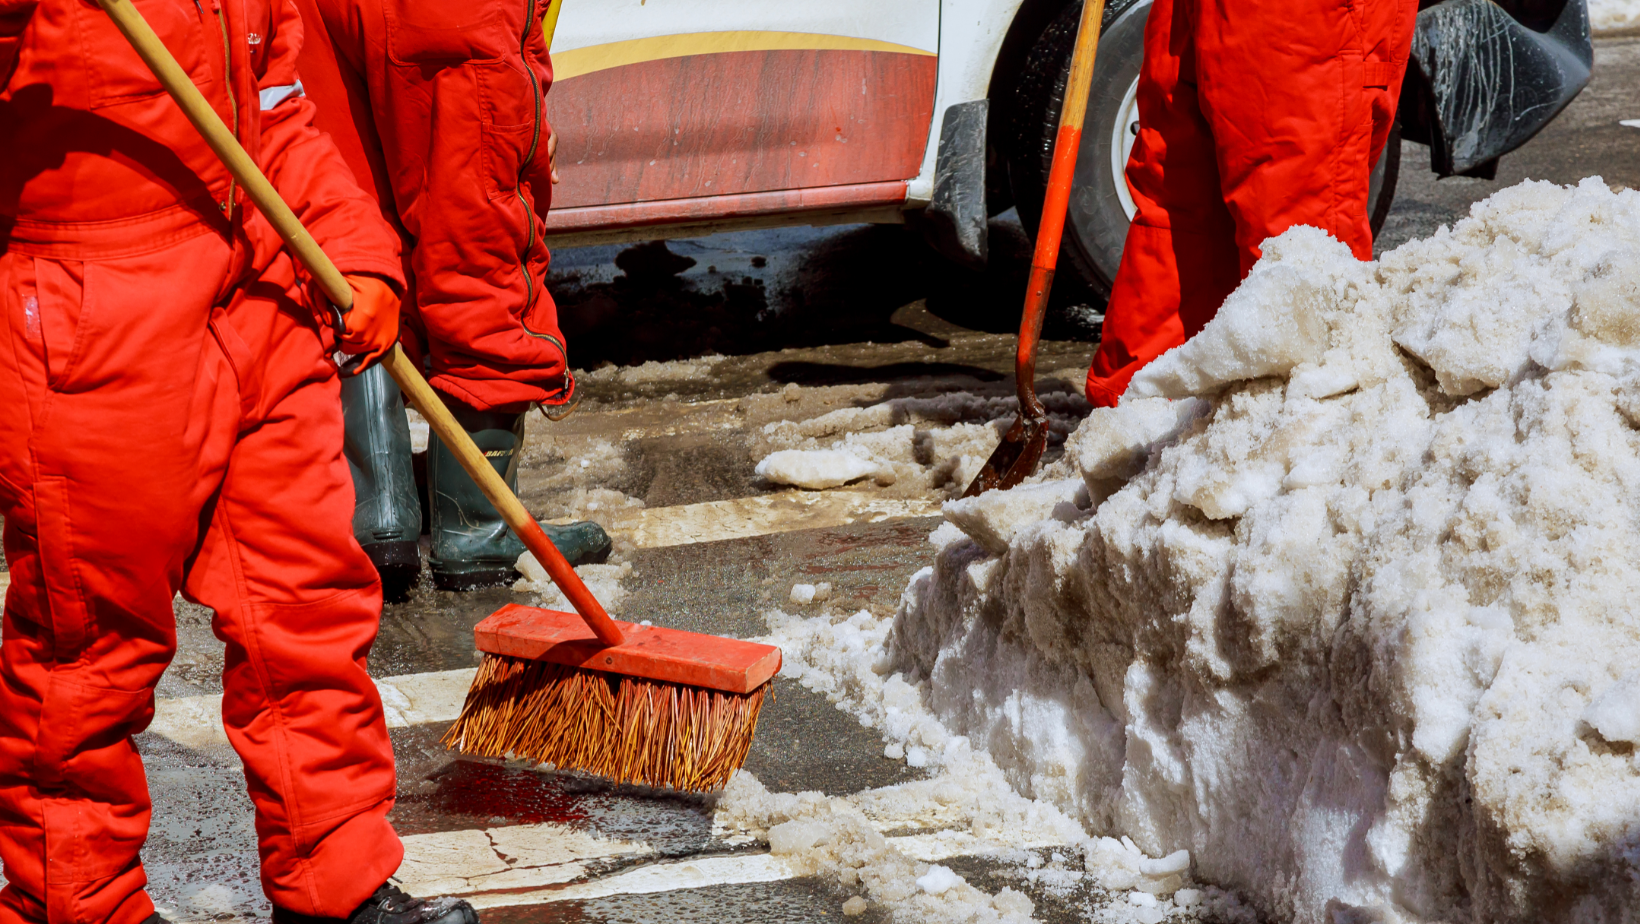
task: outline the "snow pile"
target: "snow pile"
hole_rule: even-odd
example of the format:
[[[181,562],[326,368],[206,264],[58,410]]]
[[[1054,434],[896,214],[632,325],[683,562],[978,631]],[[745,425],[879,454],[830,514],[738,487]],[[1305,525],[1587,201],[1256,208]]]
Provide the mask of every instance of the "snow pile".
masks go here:
[[[1589,0],[1589,11],[1592,29],[1597,32],[1640,27],[1640,0]]]
[[[813,484],[820,488],[845,483],[833,479],[852,470],[847,481],[870,476],[882,485],[895,485],[906,495],[940,491],[947,497],[959,496],[988,458],[1017,413],[1017,398],[956,392],[930,397],[898,398],[864,407],[847,407],[804,420],[779,420],[764,425],[753,451],[766,454],[758,466],[758,472],[792,469],[795,473],[797,460],[834,476],[831,484]],[[1063,383],[1043,381],[1040,396],[1049,413],[1051,439],[1063,439],[1089,409],[1081,394],[1063,388]],[[844,456],[858,460],[845,469]],[[812,486],[797,479],[779,482]]]
[[[1365,265],[1318,231],[1300,227],[1266,243],[1265,256],[1204,332],[1141,373],[1120,408],[1096,411],[1067,443],[1083,476],[950,505],[934,570],[915,579],[895,620],[892,665],[923,684],[943,725],[984,751],[1022,795],[1054,803],[1096,831],[1125,834],[1152,856],[1188,848],[1200,879],[1238,890],[1276,921],[1640,921],[1640,568],[1640,195],[1587,180],[1575,188],[1523,183],[1473,207],[1471,217]]]
[[[1021,879],[1046,886],[1071,886],[1087,878],[1115,897],[1094,920],[1118,924],[1152,924],[1206,910],[1223,920],[1237,918],[1243,910],[1234,898],[1216,889],[1183,889],[1189,855],[1150,860],[1129,841],[1092,837],[1054,805],[1020,795],[989,756],[949,730],[929,711],[929,686],[891,671],[892,658],[885,646],[893,622],[862,611],[847,617],[830,613],[807,619],[775,611],[765,615],[772,635],[762,640],[783,648],[783,674],[824,695],[885,737],[885,755],[931,771],[929,779],[834,798],[818,793],[770,793],[747,772],[738,773],[720,798],[716,821],[720,834],[746,834],[768,840],[771,851],[808,874],[823,876],[856,893],[843,910],[858,914],[871,904],[885,906],[896,922],[938,924],[945,922],[1025,922],[1033,908],[1027,896],[1008,888],[989,896],[946,868],[908,856],[878,832],[889,830],[937,831],[946,855],[990,855],[1026,866]],[[1026,848],[1058,847],[1046,867]],[[1129,890],[1150,900],[1147,906],[1134,905],[1127,897]]]
[[[888,483],[894,482],[893,470],[868,460],[851,451],[839,449],[816,450],[782,450],[769,454],[756,465],[754,473],[775,484],[790,485],[812,490],[835,487],[882,473]]]

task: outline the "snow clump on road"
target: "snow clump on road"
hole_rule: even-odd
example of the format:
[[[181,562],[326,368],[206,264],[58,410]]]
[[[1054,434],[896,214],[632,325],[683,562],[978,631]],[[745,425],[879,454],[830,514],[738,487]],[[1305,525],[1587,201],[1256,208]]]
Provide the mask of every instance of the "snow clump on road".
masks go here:
[[[1017,414],[1017,398],[954,392],[934,396],[897,398],[868,406],[842,408],[810,419],[774,421],[763,426],[754,449],[766,453],[757,468],[759,474],[789,468],[795,471],[800,460],[818,470],[843,474],[842,455],[858,460],[850,481],[871,475],[881,485],[896,485],[903,494],[920,494],[937,491],[950,498],[960,495],[988,458]],[[1046,381],[1040,385],[1040,397],[1049,412],[1050,432],[1062,440],[1088,411],[1087,401],[1078,393]],[[794,477],[779,483],[826,488],[844,482],[805,484]]]
[[[915,578],[896,617],[887,666],[926,686],[933,713],[1024,796],[1055,805],[1096,831],[1123,834],[1150,855],[1189,849],[1199,879],[1236,890],[1276,921],[1640,922],[1640,568],[1640,195],[1589,179],[1572,189],[1528,181],[1474,206],[1469,218],[1364,265],[1322,232],[1298,227],[1266,243],[1265,256],[1201,334],[1139,374],[1120,408],[1096,410],[1066,444],[1082,476],[948,504],[935,567]]]
[[[773,483],[816,490],[840,486],[850,482],[878,475],[879,471],[886,471],[888,481],[895,480],[892,471],[847,450],[835,449],[817,450],[782,450],[769,454],[756,465],[754,473]]]

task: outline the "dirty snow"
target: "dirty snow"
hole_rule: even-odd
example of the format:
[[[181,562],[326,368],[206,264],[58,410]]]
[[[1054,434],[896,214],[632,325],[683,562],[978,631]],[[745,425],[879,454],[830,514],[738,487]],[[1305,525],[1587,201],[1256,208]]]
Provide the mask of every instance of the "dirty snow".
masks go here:
[[[578,566],[574,570],[595,597],[611,615],[618,615],[629,591],[623,582],[634,571],[630,561],[612,564],[591,564]],[[532,553],[524,552],[515,565],[521,576],[512,588],[515,592],[537,594],[537,598],[531,605],[564,612],[574,612],[573,607]]]
[[[891,484],[894,476],[891,469],[864,458],[860,454],[842,449],[821,449],[817,450],[782,450],[769,454],[756,465],[754,473],[775,484],[788,485],[814,490],[836,487],[885,472]]]
[[[603,384],[639,385],[674,382],[692,382],[709,377],[717,365],[725,360],[725,356],[714,354],[686,360],[648,361],[636,366],[620,366],[609,364],[596,369],[575,372],[576,379],[584,383],[589,382]]]
[[[895,485],[900,494],[959,496],[982,466],[1017,413],[1017,398],[957,391],[931,397],[897,398],[863,407],[845,407],[802,420],[777,420],[765,424],[757,435],[758,473],[790,469],[794,478],[780,483],[804,484],[795,477],[799,460],[821,472],[850,473],[848,480],[871,476],[881,485]],[[1089,409],[1085,397],[1057,382],[1045,381],[1039,386],[1041,400],[1048,411],[1053,439],[1063,439]],[[830,485],[813,484],[821,488],[847,483],[832,479]],[[845,463],[844,456],[858,459],[859,463]]]
[[[1198,880],[1235,890],[1275,921],[1640,921],[1640,618],[1640,342],[1640,193],[1612,193],[1596,178],[1573,188],[1526,182],[1474,206],[1469,218],[1364,265],[1319,231],[1299,227],[1266,244],[1264,258],[1200,336],[1141,372],[1120,408],[1095,411],[1066,444],[1081,481],[1050,477],[984,501],[948,503],[935,566],[912,580],[878,670],[923,693],[932,715],[917,714],[915,728],[940,727],[925,752],[958,740],[1032,805],[1054,805],[1098,833],[1125,837],[1151,858],[1139,872],[1189,867]]]
[[[929,686],[893,671],[893,656],[886,646],[893,620],[863,611],[850,615],[827,612],[809,619],[776,611],[764,615],[772,633],[763,640],[783,648],[783,674],[820,693],[882,735],[890,756],[931,772],[927,779],[834,798],[818,793],[769,793],[750,773],[738,772],[719,800],[716,822],[720,835],[758,837],[805,874],[822,876],[853,894],[843,911],[854,915],[876,905],[904,924],[1018,924],[1031,919],[1032,900],[1010,886],[990,895],[944,867],[910,857],[886,842],[879,830],[932,830],[965,855],[987,856],[1017,865],[1021,882],[1068,889],[1088,879],[1111,897],[1091,919],[1108,924],[1155,924],[1209,911],[1215,920],[1237,919],[1246,913],[1235,897],[1210,887],[1193,889],[1182,904],[1175,899],[1184,884],[1176,857],[1151,874],[1143,870],[1149,859],[1130,841],[1090,837],[1077,822],[1050,803],[1022,796],[990,756],[947,728],[929,709]],[[1133,908],[1122,893],[1139,888],[1153,903],[1146,909]],[[1054,848],[1046,865],[1031,849]]]
[[[1592,29],[1597,32],[1640,27],[1640,0],[1590,0],[1588,4]]]

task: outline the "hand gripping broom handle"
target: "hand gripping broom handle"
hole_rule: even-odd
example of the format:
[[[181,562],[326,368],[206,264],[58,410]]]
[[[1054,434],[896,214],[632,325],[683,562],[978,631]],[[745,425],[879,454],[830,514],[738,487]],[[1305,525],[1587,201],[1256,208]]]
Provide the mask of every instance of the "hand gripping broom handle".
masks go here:
[[[1022,419],[1044,419],[1047,413],[1038,399],[1034,387],[1037,346],[1054,277],[1076,165],[1102,23],[1105,0],[1085,0],[1071,60],[1029,278],[1016,355],[1016,382]]]
[[[344,312],[352,308],[352,289],[143,18],[129,0],[97,0],[116,25],[298,259],[308,269],[327,296]],[[397,344],[382,363],[430,425],[529,550],[534,554],[586,623],[606,646],[617,646],[625,640],[622,633],[553,544]]]

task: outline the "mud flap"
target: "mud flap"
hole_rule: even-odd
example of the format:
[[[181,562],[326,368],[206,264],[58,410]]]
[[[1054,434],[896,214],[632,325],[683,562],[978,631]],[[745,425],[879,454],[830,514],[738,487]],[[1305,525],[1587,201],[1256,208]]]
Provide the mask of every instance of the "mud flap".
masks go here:
[[[1552,120],[1588,83],[1593,57],[1586,0],[1569,0],[1541,33],[1518,20],[1503,6],[1490,0],[1446,0],[1418,12],[1408,75],[1400,101],[1406,138],[1430,145],[1432,170],[1439,175],[1491,176],[1498,158],[1524,144]]]
[[[973,268],[984,268],[988,258],[986,191],[986,144],[989,101],[983,99],[951,105],[945,110],[940,134],[932,198],[923,213],[922,230],[929,245],[946,258]]]

